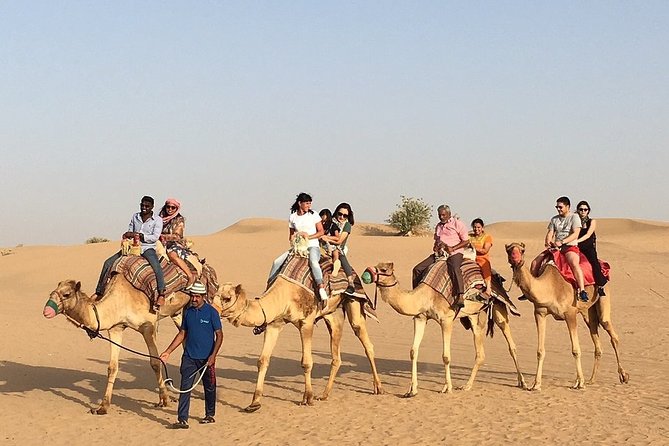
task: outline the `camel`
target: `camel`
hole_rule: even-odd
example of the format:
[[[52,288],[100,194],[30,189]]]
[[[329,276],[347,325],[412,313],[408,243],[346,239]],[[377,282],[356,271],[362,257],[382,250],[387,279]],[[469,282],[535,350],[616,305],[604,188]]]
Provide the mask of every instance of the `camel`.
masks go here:
[[[537,355],[537,369],[534,383],[529,390],[541,390],[543,364],[545,357],[545,338],[546,316],[550,314],[557,320],[565,320],[569,332],[573,355],[576,365],[576,378],[572,389],[584,389],[585,383],[581,363],[581,352],[577,329],[577,314],[581,314],[587,325],[595,348],[592,375],[587,384],[594,384],[599,367],[602,353],[598,330],[599,324],[608,332],[615,354],[618,367],[618,375],[621,383],[628,383],[629,375],[621,366],[618,348],[619,339],[611,321],[611,298],[610,290],[606,290],[607,298],[601,298],[595,294],[595,286],[585,286],[590,297],[587,302],[577,301],[574,289],[561,275],[557,268],[550,264],[546,265],[538,277],[534,277],[525,265],[524,258],[525,244],[516,242],[505,245],[508,261],[513,271],[513,280],[523,292],[525,296],[533,305],[538,338]]]
[[[362,344],[370,364],[373,376],[373,394],[382,394],[383,390],[376,366],[373,345],[369,338],[361,303],[354,299],[342,298],[342,294],[332,295],[324,309],[318,307],[314,293],[280,276],[259,299],[247,299],[245,291],[240,284],[235,286],[230,283],[222,284],[215,299],[220,298],[221,315],[229,320],[234,326],[265,327],[263,347],[257,364],[258,372],[256,387],[251,404],[244,410],[248,412],[254,412],[260,408],[264,381],[272,352],[275,346],[280,332],[287,323],[293,324],[300,332],[302,344],[302,357],[301,362],[304,373],[305,388],[301,405],[313,405],[314,396],[311,379],[311,372],[313,364],[312,353],[312,336],[315,322],[321,317],[325,320],[331,339],[331,368],[327,385],[319,400],[326,400],[331,392],[336,376],[341,364],[340,346],[344,321],[347,317],[355,334]],[[336,311],[341,305],[344,311]]]
[[[462,325],[471,326],[476,353],[475,362],[468,380],[461,390],[470,390],[473,386],[478,369],[484,360],[483,330],[487,321],[484,303],[466,300],[465,305],[457,314],[442,295],[423,282],[411,291],[401,290],[395,276],[393,263],[380,263],[375,267],[367,269],[372,273],[373,281],[379,289],[381,298],[400,314],[414,317],[414,337],[410,355],[412,364],[410,389],[403,395],[405,398],[417,396],[418,392],[417,367],[419,349],[428,319],[432,319],[441,326],[443,342],[443,361],[445,368],[445,384],[440,393],[450,393],[453,389],[450,371],[451,356],[450,347],[453,323],[456,318],[464,318],[469,322]],[[494,323],[502,330],[508,344],[509,350],[517,371],[517,386],[521,388],[527,387],[518,364],[516,346],[511,334],[507,306],[495,300],[492,311]]]
[[[133,287],[121,273],[113,276],[107,286],[107,290],[100,301],[94,301],[81,290],[81,283],[73,280],[61,281],[52,292],[44,308],[44,316],[50,319],[61,313],[65,314],[70,320],[94,333],[104,330],[108,331],[111,349],[106,390],[100,406],[96,409],[91,409],[91,413],[101,415],[107,414],[111,403],[113,386],[118,372],[118,362],[120,347],[115,344],[121,345],[124,328],[130,328],[142,334],[151,356],[150,364],[155,373],[159,389],[159,398],[158,407],[166,407],[168,403],[168,393],[162,378],[161,364],[155,338],[158,319],[168,316],[173,317],[175,324],[180,325],[181,310],[189,301],[189,296],[182,292],[174,293],[166,299],[166,304],[162,306],[158,315],[151,311],[147,296],[141,291]]]

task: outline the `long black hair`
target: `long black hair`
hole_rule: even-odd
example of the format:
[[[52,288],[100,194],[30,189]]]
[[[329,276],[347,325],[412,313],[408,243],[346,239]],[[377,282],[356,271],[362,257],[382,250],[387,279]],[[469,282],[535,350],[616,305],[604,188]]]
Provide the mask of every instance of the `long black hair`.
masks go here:
[[[312,202],[312,197],[308,194],[303,192],[299,194],[298,194],[295,201],[291,207],[291,213],[294,213],[298,211],[300,202]],[[313,214],[313,210],[310,209],[308,212]]]
[[[340,209],[346,209],[348,212],[347,220],[352,227],[354,224],[354,216],[350,204],[343,202],[338,205],[335,209],[335,218],[338,211],[339,213]]]

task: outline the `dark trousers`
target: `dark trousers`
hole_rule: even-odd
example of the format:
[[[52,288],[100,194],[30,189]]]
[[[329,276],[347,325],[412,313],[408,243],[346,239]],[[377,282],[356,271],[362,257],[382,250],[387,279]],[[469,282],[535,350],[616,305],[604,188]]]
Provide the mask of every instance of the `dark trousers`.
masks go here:
[[[155,274],[157,283],[157,287],[159,294],[165,293],[165,284],[163,271],[155,249],[151,248],[141,254],[149,263]],[[115,261],[122,256],[120,251],[107,259],[104,263],[95,291],[98,296],[103,296],[106,286],[106,279]]]
[[[199,377],[201,372],[197,372],[207,363],[207,359],[193,359],[184,354],[182,357],[180,369],[181,377],[181,381],[180,390],[189,389]],[[209,416],[213,417],[215,414],[216,392],[216,383],[215,366],[207,366],[203,376],[202,381],[204,387],[205,407],[205,417]],[[178,410],[178,420],[187,422],[189,417],[189,412],[191,392],[181,393],[179,397]]]
[[[596,249],[591,247],[592,248],[579,248],[580,250],[588,260],[591,265],[595,282],[597,286],[603,286],[607,283],[607,279],[603,274],[601,268],[597,255]]]
[[[451,254],[447,259],[447,266],[448,272],[452,282],[453,295],[464,294],[464,280],[462,274],[461,266],[463,261],[463,253],[458,253],[456,254]]]
[[[353,270],[346,256],[346,255],[341,252],[339,254],[339,259],[341,263],[343,269],[347,277],[349,277],[353,275]]]
[[[414,267],[412,271],[412,285],[415,289],[420,283],[425,273],[430,266],[435,263],[436,259],[434,254],[433,253]]]

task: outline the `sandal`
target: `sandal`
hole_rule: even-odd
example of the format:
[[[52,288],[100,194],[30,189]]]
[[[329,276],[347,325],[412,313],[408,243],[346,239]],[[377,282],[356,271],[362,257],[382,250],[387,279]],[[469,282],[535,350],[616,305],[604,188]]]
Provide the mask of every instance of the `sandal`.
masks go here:
[[[215,420],[213,416],[206,416],[206,417],[201,420],[200,419],[200,424],[206,424],[215,423]]]

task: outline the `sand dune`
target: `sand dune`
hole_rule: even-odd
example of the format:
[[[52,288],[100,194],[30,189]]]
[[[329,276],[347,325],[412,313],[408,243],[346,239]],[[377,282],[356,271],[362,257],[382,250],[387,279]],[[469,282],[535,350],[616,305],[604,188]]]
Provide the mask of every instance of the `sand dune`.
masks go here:
[[[578,392],[568,389],[576,373],[564,322],[548,322],[543,391],[534,393],[515,388],[515,371],[501,333],[485,341],[486,357],[473,391],[439,394],[443,381],[440,334],[436,324],[429,324],[420,350],[419,395],[409,400],[398,397],[409,388],[412,320],[379,303],[379,322],[368,323],[386,395],[371,396],[372,382],[363,349],[349,328],[343,339],[343,364],[330,400],[308,407],[298,406],[303,388],[299,335],[292,326],[283,331],[273,356],[266,382],[263,409],[251,415],[239,411],[251,401],[262,337],[253,336],[249,329],[233,327],[224,322],[225,340],[218,362],[218,423],[204,427],[195,422],[203,413],[202,391],[195,392],[191,407],[191,430],[177,433],[164,428],[175,419],[176,405],[163,409],[152,406],[157,400],[153,375],[145,359],[123,352],[110,415],[99,418],[87,412],[98,403],[105,385],[109,347],[102,340],[92,340],[61,317],[49,321],[42,317],[43,304],[58,281],[71,278],[81,281],[86,292],[92,292],[102,261],[119,247],[117,242],[72,246],[22,246],[0,257],[0,298],[5,305],[0,315],[0,328],[3,339],[0,360],[0,439],[6,444],[75,444],[101,440],[116,443],[194,442],[248,444],[474,444],[547,444],[581,442],[604,444],[666,444],[669,440],[669,386],[665,385],[669,369],[669,337],[667,301],[669,297],[669,223],[619,219],[601,219],[598,232],[600,256],[611,263],[613,279],[610,295],[613,305],[613,321],[621,338],[622,363],[632,376],[629,385],[618,384],[613,353],[606,334],[601,330],[604,352],[598,383]],[[243,220],[215,234],[193,237],[196,250],[215,267],[221,280],[244,284],[250,295],[260,295],[272,260],[287,247],[286,221],[256,218]],[[360,223],[354,226],[349,257],[356,270],[387,260],[394,261],[401,286],[409,287],[411,267],[430,253],[430,237],[391,237],[394,231],[385,225]],[[501,222],[487,226],[495,241],[492,252],[493,266],[507,277],[511,276],[503,246],[513,240],[526,242],[529,258],[541,250],[547,222]],[[533,381],[536,358],[536,337],[531,303],[519,302],[522,316],[511,320],[523,372],[528,382]],[[471,334],[457,327],[452,342],[452,370],[455,386],[464,384],[474,357]],[[322,322],[315,332],[313,377],[316,393],[323,389],[329,368],[329,340]],[[589,375],[594,350],[584,323],[579,329],[585,374]],[[163,320],[158,333],[159,347],[165,347],[176,333],[173,324]],[[130,348],[146,350],[139,334],[128,331],[124,340]],[[170,359],[170,375],[178,377],[179,354]],[[514,286],[511,296],[521,294]],[[373,285],[366,288],[373,297]]]

